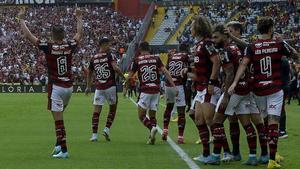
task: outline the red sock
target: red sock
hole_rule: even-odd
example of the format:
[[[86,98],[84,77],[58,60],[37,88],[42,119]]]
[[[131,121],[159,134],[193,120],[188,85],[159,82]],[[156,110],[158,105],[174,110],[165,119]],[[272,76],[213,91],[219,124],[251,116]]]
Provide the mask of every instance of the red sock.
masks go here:
[[[265,128],[263,124],[261,123],[257,125],[256,124],[257,133],[258,131],[259,140],[261,148],[261,156],[264,156],[268,154],[268,149],[267,144],[268,146],[267,140],[268,142],[267,137],[267,136],[265,132]]]
[[[221,154],[221,150],[223,146],[223,143],[225,135],[224,125],[219,123],[216,123],[212,125],[211,130],[214,137],[214,151],[213,149],[214,154]]]
[[[67,152],[66,138],[66,134],[63,120],[57,120],[59,121],[55,121],[55,125],[56,133],[57,141],[56,145],[60,145],[62,150],[62,152]]]
[[[100,113],[96,112],[93,113],[92,122],[92,129],[93,133],[97,133],[98,131],[99,117]]]
[[[150,130],[152,129],[152,125],[148,117],[145,116],[147,115],[143,115],[139,117],[140,120],[144,125],[146,127]]]
[[[250,151],[249,154],[256,154],[257,141],[256,143],[257,138],[255,130],[252,124],[251,124],[244,126],[244,128],[246,133],[247,139],[249,150]]]
[[[230,132],[231,140],[233,147],[233,152],[232,150],[233,155],[237,155],[240,154],[240,142],[239,144],[240,132],[239,123],[237,122],[233,122],[235,123],[230,123]]]
[[[115,111],[111,111],[111,113],[110,111],[107,117],[106,127],[109,128],[110,128],[114,120],[116,112]]]
[[[270,158],[271,160],[275,160],[275,157],[277,150],[278,134],[279,136],[278,129],[278,124],[272,124],[270,125],[269,126],[269,130],[268,137],[269,143],[269,147],[270,153],[269,151]]]
[[[185,127],[186,120],[185,119],[185,113],[178,113],[178,129],[179,133],[178,134],[179,136],[183,136]]]
[[[163,121],[164,125],[164,129],[168,129],[169,124],[171,115],[173,108],[174,104],[167,104],[167,106],[164,113],[164,120]]]
[[[206,157],[210,155],[209,137],[209,130],[206,124],[202,125],[197,125],[197,127],[199,134],[203,147],[203,156],[205,156]]]

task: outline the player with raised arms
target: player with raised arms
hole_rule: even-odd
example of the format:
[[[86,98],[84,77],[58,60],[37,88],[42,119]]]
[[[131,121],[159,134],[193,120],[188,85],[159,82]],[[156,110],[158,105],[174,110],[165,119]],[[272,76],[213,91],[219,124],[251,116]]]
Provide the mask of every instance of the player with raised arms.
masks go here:
[[[34,45],[44,52],[47,63],[49,81],[47,91],[48,89],[48,110],[52,111],[53,118],[55,122],[56,137],[57,139],[56,144],[52,154],[54,158],[68,158],[69,155],[67,149],[66,138],[66,134],[63,117],[63,113],[68,104],[72,94],[73,88],[72,72],[71,68],[72,64],[72,59],[83,33],[83,28],[82,13],[78,7],[75,11],[75,16],[77,20],[77,32],[75,36],[70,40],[65,40],[65,33],[63,25],[52,25],[52,41],[47,40],[39,39],[32,34],[26,25],[25,16],[25,8],[21,8],[21,9],[18,15],[20,22],[21,30],[23,33],[24,37],[30,41]]]

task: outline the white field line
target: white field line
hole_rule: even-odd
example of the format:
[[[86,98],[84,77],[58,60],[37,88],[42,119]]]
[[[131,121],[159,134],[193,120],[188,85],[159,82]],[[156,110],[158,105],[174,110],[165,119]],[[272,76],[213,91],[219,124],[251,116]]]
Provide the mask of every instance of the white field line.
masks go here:
[[[168,144],[173,148],[171,149],[174,149],[181,159],[188,165],[190,169],[201,169],[187,154],[182,148],[181,148],[168,136],[167,140]],[[158,131],[161,135],[162,133],[163,132],[161,128],[157,125],[157,126]],[[131,98],[128,98],[137,106],[138,106],[136,102]],[[161,104],[161,106],[165,106],[163,105]]]

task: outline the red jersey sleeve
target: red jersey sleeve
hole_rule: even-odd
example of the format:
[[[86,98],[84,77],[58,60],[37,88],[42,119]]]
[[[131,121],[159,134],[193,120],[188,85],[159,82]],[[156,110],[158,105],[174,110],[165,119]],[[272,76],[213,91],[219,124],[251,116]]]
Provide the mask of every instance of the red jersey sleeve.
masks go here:
[[[38,40],[38,48],[41,50],[46,54],[50,53],[50,45],[47,40]]]
[[[233,55],[232,51],[228,50],[224,50],[220,52],[219,55],[221,63],[221,64],[223,67],[227,67],[228,65],[232,64],[233,61],[232,61],[234,53]]]
[[[281,54],[285,56],[290,57],[292,53],[292,51],[290,49],[288,44],[286,43],[288,42],[282,41],[281,44],[282,48],[281,49]]]
[[[208,41],[204,44],[204,48],[209,57],[211,57],[215,55],[217,55],[218,52],[217,51],[213,43],[209,41]]]

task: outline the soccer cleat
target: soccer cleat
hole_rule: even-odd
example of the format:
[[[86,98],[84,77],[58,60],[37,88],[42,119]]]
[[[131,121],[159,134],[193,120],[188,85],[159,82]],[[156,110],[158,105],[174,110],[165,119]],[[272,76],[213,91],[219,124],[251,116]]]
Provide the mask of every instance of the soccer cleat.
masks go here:
[[[95,142],[98,141],[98,137],[97,133],[93,133],[91,138],[90,139],[91,142]]]
[[[68,152],[64,152],[60,151],[58,154],[54,155],[53,154],[53,158],[58,158],[65,159],[69,157],[69,156]]]
[[[269,156],[267,155],[263,155],[265,156],[261,156],[258,161],[259,161],[260,164],[268,164],[269,160]]]
[[[55,146],[53,150],[51,155],[55,155],[59,153],[61,150],[61,146],[59,145],[60,146]]]
[[[279,133],[279,137],[280,139],[284,139],[288,138],[288,135],[286,131],[280,131]]]
[[[283,155],[282,157],[277,151],[275,158],[275,161],[278,163],[282,162],[284,159]]]
[[[198,156],[193,158],[193,160],[198,161],[202,163],[207,164],[209,160],[210,157],[208,156],[206,157],[201,154],[201,155]]]
[[[231,161],[233,161],[234,157],[234,156],[229,153],[227,153],[225,152],[222,159],[221,160],[222,162],[227,163]]]
[[[273,160],[269,160],[267,168],[270,169],[280,169],[281,167],[277,162]]]
[[[243,165],[247,165],[256,166],[258,165],[258,161],[256,157],[249,157],[247,161],[243,162]]]
[[[106,141],[111,141],[111,139],[109,137],[109,128],[105,127],[103,131],[103,136],[105,137]]]
[[[163,141],[167,141],[168,133],[168,129],[163,129],[162,139]]]
[[[200,138],[194,143],[197,144],[202,144],[202,142]]]
[[[155,136],[157,132],[157,128],[156,127],[152,127],[150,134],[149,140],[148,140],[147,144],[152,145],[156,144],[155,143]]]
[[[185,144],[184,141],[184,137],[182,136],[178,136],[178,138],[177,143],[180,144]]]
[[[210,156],[209,156],[207,160],[207,163],[205,164],[216,165],[220,165],[221,162],[220,157],[219,155],[214,155],[214,154]]]
[[[242,158],[240,154],[236,154],[238,155],[233,155],[233,160],[236,161],[241,161],[242,159]]]

